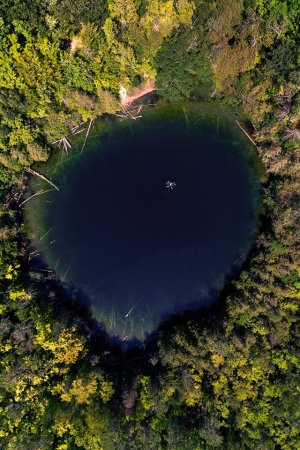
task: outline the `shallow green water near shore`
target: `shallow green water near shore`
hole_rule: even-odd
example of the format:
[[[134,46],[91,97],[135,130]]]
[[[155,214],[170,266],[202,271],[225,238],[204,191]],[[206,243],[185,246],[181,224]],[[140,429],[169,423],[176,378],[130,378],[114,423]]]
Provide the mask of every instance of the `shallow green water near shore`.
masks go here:
[[[257,231],[261,165],[251,145],[226,112],[207,105],[179,104],[142,111],[142,119],[121,121],[109,119],[99,122],[92,130],[81,155],[82,137],[73,141],[69,156],[60,151],[45,165],[38,168],[59,186],[60,192],[53,190],[30,200],[26,205],[26,218],[34,246],[40,250],[44,259],[62,281],[82,291],[96,318],[105,325],[107,331],[123,338],[137,337],[142,339],[157,326],[160,321],[182,311],[210,305],[215,302],[227,276],[237,269],[246,258]],[[50,188],[42,180],[34,179],[31,183],[32,192]]]

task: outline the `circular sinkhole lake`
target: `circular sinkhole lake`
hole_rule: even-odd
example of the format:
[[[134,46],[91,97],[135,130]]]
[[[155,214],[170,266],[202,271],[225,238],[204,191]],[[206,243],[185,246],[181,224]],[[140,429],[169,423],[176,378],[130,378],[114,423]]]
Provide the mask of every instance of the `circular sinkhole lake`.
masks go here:
[[[33,242],[50,268],[54,269],[61,280],[81,291],[92,309],[94,317],[105,325],[108,332],[129,339],[135,337],[142,339],[162,321],[174,314],[212,304],[216,301],[226,279],[244,260],[250,248],[257,229],[260,182],[258,157],[245,137],[226,112],[206,105],[182,104],[173,106],[164,106],[141,112],[143,117],[136,121],[111,119],[99,121],[92,130],[82,153],[80,153],[85,132],[73,142],[68,156],[61,150],[45,165],[38,168],[59,186],[60,192],[54,190],[37,196],[26,203],[26,216]],[[31,181],[31,193],[49,189],[49,185],[36,178]]]

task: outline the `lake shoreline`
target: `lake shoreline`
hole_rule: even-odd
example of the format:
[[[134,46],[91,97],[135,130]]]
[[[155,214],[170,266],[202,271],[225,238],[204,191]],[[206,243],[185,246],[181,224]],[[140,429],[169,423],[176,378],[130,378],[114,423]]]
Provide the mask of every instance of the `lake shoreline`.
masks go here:
[[[119,157],[116,152],[115,158],[117,157],[117,160],[121,162],[122,170],[121,172],[117,172],[116,176],[115,169],[116,165],[115,164],[116,161],[109,163],[113,165],[109,171],[110,174],[115,174],[116,179],[111,180],[111,175],[107,177],[107,171],[101,172],[101,176],[97,176],[96,179],[102,180],[103,184],[100,190],[98,189],[95,190],[95,185],[91,188],[91,192],[98,192],[97,193],[97,201],[99,201],[99,197],[101,192],[107,188],[105,187],[112,185],[108,192],[114,192],[114,188],[118,199],[123,193],[125,193],[128,186],[139,186],[138,192],[142,192],[143,190],[144,194],[139,196],[136,200],[138,203],[137,204],[141,206],[143,213],[136,215],[133,224],[140,224],[138,228],[140,230],[145,230],[145,226],[146,228],[150,224],[153,219],[153,223],[147,232],[147,237],[152,236],[152,230],[157,229],[161,230],[162,234],[161,241],[159,245],[159,248],[166,243],[173,232],[176,234],[174,230],[175,224],[180,224],[183,220],[182,226],[185,227],[184,223],[186,223],[186,221],[181,218],[182,214],[177,214],[176,212],[178,209],[178,202],[184,202],[179,204],[181,204],[180,211],[185,211],[184,206],[186,203],[180,196],[182,186],[189,186],[188,191],[188,196],[190,197],[192,192],[198,192],[199,186],[199,182],[196,182],[199,174],[198,172],[194,172],[195,168],[190,166],[188,174],[186,173],[187,167],[186,167],[184,172],[186,179],[181,180],[182,175],[183,176],[181,165],[177,166],[176,159],[174,159],[174,149],[175,144],[178,145],[178,139],[181,139],[181,144],[180,148],[185,148],[186,144],[186,136],[184,133],[191,133],[192,128],[194,128],[197,130],[197,135],[193,138],[199,143],[200,135],[198,135],[200,129],[198,125],[195,127],[195,123],[194,120],[199,120],[203,121],[204,108],[203,104],[199,105],[192,103],[188,106],[192,109],[189,111],[186,104],[184,109],[180,103],[175,107],[174,105],[171,111],[169,106],[165,106],[166,110],[164,113],[162,108],[155,112],[152,108],[147,108],[147,114],[145,114],[145,119],[149,113],[151,118],[152,116],[156,119],[151,119],[149,123],[142,121],[136,121],[138,122],[128,120],[128,122],[124,121],[113,120],[110,125],[105,127],[106,131],[103,135],[102,148],[103,151],[110,139],[112,139],[111,144],[112,146],[106,156],[102,151],[100,156],[99,156],[98,145],[99,140],[95,138],[94,134],[97,133],[97,129],[94,130],[90,137],[89,145],[95,146],[90,154],[91,161],[96,158],[100,158],[102,162],[102,167],[103,165],[103,161],[109,161],[111,157],[115,152],[123,151],[124,145],[128,145],[128,143],[134,134],[135,140],[138,135],[138,129],[145,129],[142,133],[146,132],[149,133],[146,140],[139,141],[141,145],[138,146],[139,150],[143,145],[144,151],[143,161],[148,153],[149,164],[144,169],[140,166],[139,170],[134,170],[129,179],[126,178],[127,170],[123,170],[126,166],[128,159]],[[119,295],[120,293],[119,291],[117,296],[118,298],[126,298],[128,304],[124,305],[124,311],[117,312],[117,313],[113,311],[107,310],[106,306],[102,307],[103,305],[99,303],[98,308],[99,312],[99,316],[97,318],[100,323],[105,323],[105,318],[104,316],[108,317],[109,322],[113,323],[108,328],[112,326],[116,329],[118,334],[122,337],[128,337],[128,330],[131,336],[131,326],[135,327],[135,323],[141,324],[139,312],[136,310],[140,309],[135,307],[140,305],[139,304],[136,299],[131,300],[128,298],[127,300],[127,294]],[[169,141],[171,135],[173,140],[176,134],[175,142],[172,142],[172,145],[168,147],[168,145],[163,146],[164,152],[156,150],[155,151],[160,162],[162,161],[162,158],[164,158],[164,163],[161,165],[161,163],[157,164],[157,161],[154,165],[153,170],[149,172],[155,174],[160,166],[163,172],[158,175],[154,175],[159,178],[152,179],[148,181],[149,169],[149,165],[151,162],[151,158],[153,158],[153,149],[157,149],[161,145],[163,136],[158,137],[159,130],[169,121],[174,122],[172,132],[168,137],[168,141],[167,140],[166,145]],[[248,142],[245,138],[241,132],[237,132],[235,127],[233,121],[228,121],[227,116],[224,116],[224,120],[226,120],[222,126],[222,121],[220,122],[218,118],[221,111],[214,112],[213,115],[210,106],[207,113],[206,109],[207,119],[204,120],[209,120],[209,126],[213,136],[216,130],[219,132],[217,134],[218,136],[220,131],[224,138],[225,129],[226,131],[230,125],[230,133],[234,133],[234,135],[238,134],[241,137],[242,141],[247,141],[246,147],[250,146]],[[199,276],[194,273],[197,266],[198,262],[197,256],[194,255],[193,258],[196,258],[195,263],[191,264],[190,270],[185,272],[186,281],[190,277],[194,278],[189,281],[190,282],[185,281],[188,287],[195,286],[196,291],[198,288],[202,291],[204,288],[204,291],[211,288],[210,286],[206,286],[207,279],[211,279],[212,286],[215,286],[215,284],[219,284],[219,281],[216,280],[223,276],[223,268],[219,268],[220,273],[216,274],[217,275],[211,274],[207,274],[207,277],[205,277],[206,282],[204,283],[205,285],[200,288],[201,283],[199,280]],[[53,231],[53,224],[49,223],[46,227],[45,232],[49,234],[43,233],[37,234],[36,241],[40,249],[42,244],[44,246],[46,241],[48,242],[47,249],[45,247],[43,251],[50,251],[49,258],[51,253],[55,251],[54,248],[58,245],[60,249],[63,244],[59,242],[57,231]],[[53,202],[52,203],[53,198],[48,198],[48,196],[53,195],[57,196],[57,193],[52,193],[52,194],[48,193],[46,197],[35,197],[29,202],[29,208],[33,201],[33,206],[40,204],[42,205],[41,215],[44,209],[48,211],[47,213],[52,219],[52,214],[50,210],[51,210]],[[168,316],[168,317],[173,314],[177,312],[177,308],[171,304],[166,306],[161,312],[159,309],[161,305],[157,305],[157,310],[156,317],[160,320],[155,320],[156,325],[153,328],[151,325],[151,330],[155,330],[156,326]],[[156,211],[159,204],[160,206],[159,213],[159,220],[155,221],[153,218],[154,216],[150,214],[145,222],[141,223],[139,221],[142,216],[145,215],[145,211],[144,206],[145,198],[147,198],[149,203],[150,199],[153,198],[151,205]],[[149,266],[145,272],[137,274],[143,286],[146,287],[147,285],[147,278],[146,274],[149,274],[152,269],[153,273],[153,277],[149,277],[153,280],[157,278],[160,279],[160,283],[163,285],[165,282],[165,278],[161,279],[160,275],[155,272],[157,264],[155,265],[149,262]],[[222,178],[224,176],[223,169],[221,170],[218,169],[218,166],[215,166],[215,160],[217,160],[205,152],[202,152],[202,157],[200,158],[205,158],[206,163],[201,162],[201,168],[203,165],[212,164],[214,174],[217,169],[219,176],[218,174],[218,178]],[[189,299],[185,300],[185,304],[184,309],[194,310],[200,308],[202,302],[204,304],[206,296],[202,292],[200,298],[199,296],[200,294],[197,295],[197,299],[199,297],[201,301],[200,304],[197,300],[197,307],[195,304],[194,298]],[[165,184],[167,179],[178,180],[178,189],[176,188],[173,194],[168,193],[168,196],[164,189]],[[170,286],[174,284],[174,279],[176,280],[180,278],[179,276],[175,276],[172,280],[168,285],[169,286],[167,290],[168,295],[165,295],[164,298],[172,299],[176,299],[177,295],[176,293],[180,291],[181,287],[179,286],[176,292],[169,292]],[[208,192],[213,192],[215,183],[210,176],[205,182],[203,176],[201,179],[201,183],[204,183],[205,189]],[[66,262],[66,267],[60,262],[58,273],[58,275],[60,271],[63,276],[59,278],[61,278],[63,283],[64,279],[65,281],[66,274],[70,275],[69,270],[70,262],[69,260],[67,264]],[[122,290],[125,286],[129,279],[127,275],[121,284],[121,282],[116,283],[111,280],[110,279],[110,283],[116,291],[118,289]],[[202,244],[201,251],[202,255],[206,257],[209,262],[203,266],[207,267],[212,264],[211,257],[206,245],[205,244],[204,248]],[[196,217],[192,216],[194,218],[187,222],[191,223],[196,223],[196,219],[201,221],[198,230],[204,228],[204,224],[202,223],[201,216],[202,218],[204,213],[199,215],[200,219]],[[192,152],[190,156],[194,158],[199,158],[200,156],[197,149],[199,144],[197,144],[195,148]],[[206,202],[206,197],[205,195],[200,204],[202,208],[203,206],[205,210],[210,210],[209,206]],[[225,157],[224,164],[228,165],[227,161],[230,154],[229,150],[230,149],[226,147],[228,151],[219,155]],[[107,260],[110,260],[111,253],[111,249],[114,248],[115,244],[106,249],[106,256]],[[87,180],[91,180],[91,174],[95,169],[98,165],[93,162],[92,166],[93,170],[92,172],[87,168],[88,173]],[[119,189],[115,189],[115,187],[119,181],[121,175],[125,177]],[[122,219],[117,222],[114,222],[114,224],[119,223],[123,224],[122,227],[124,226],[124,223],[128,223],[126,221],[127,214]],[[232,138],[231,134],[224,141],[224,145],[230,145],[231,139]],[[121,207],[116,209],[113,213],[113,217],[116,217],[117,211],[121,211],[123,203],[122,201],[119,206]],[[88,208],[86,214],[81,215],[84,217],[88,216],[89,212],[93,210],[92,203]],[[170,267],[170,261],[165,261],[165,265],[160,262],[162,267],[163,271],[165,267]],[[157,140],[147,149],[144,148],[147,141],[147,145],[153,139]],[[134,261],[130,260],[131,256],[127,255],[129,259],[126,267],[131,267]],[[36,179],[35,181],[37,189],[41,188],[40,184],[43,181]],[[119,138],[116,134],[116,131],[113,132],[114,127],[117,127],[120,131],[121,134]],[[85,166],[78,168],[78,176],[82,177],[82,169],[83,171]],[[96,238],[100,229],[96,227],[94,231],[95,239],[93,242],[96,242]],[[79,189],[79,191],[77,194],[75,203],[77,204],[78,200],[81,194],[82,188]],[[231,273],[231,261],[228,260],[228,263],[224,261],[224,266],[228,264],[228,268]],[[147,325],[146,330],[143,324],[142,335],[145,331],[147,335],[150,330]],[[55,172],[51,173],[56,176],[58,170],[59,170],[55,163],[53,168]],[[62,179],[61,181],[54,179],[59,186],[63,187],[64,183]],[[56,266],[56,261],[58,261],[55,255],[50,257],[54,260],[52,267]],[[85,201],[79,203],[83,205],[86,203],[90,195],[84,195]],[[219,147],[217,144],[215,146],[211,147],[211,151],[216,152]],[[136,154],[137,161],[140,161],[141,156],[140,155],[140,151],[137,151]],[[224,207],[225,208],[222,214],[223,220],[224,222],[224,216],[225,218],[228,210]],[[119,321],[121,324],[121,318],[127,323],[123,325],[123,323],[120,325],[122,329],[120,333],[119,326]],[[71,215],[73,210],[71,209],[64,219],[68,220],[66,219],[72,216]],[[99,130],[100,136],[104,130],[99,122]],[[152,291],[151,292],[152,287],[149,287],[149,292],[147,295],[154,297]],[[188,228],[190,229],[189,233],[196,233],[198,236],[198,232],[199,231],[195,232],[194,228]],[[94,276],[95,280],[98,279],[98,274],[96,268]],[[128,225],[126,229],[130,230],[132,225],[129,220]],[[154,136],[153,132],[149,132],[150,128],[157,130]],[[77,237],[74,245],[79,245],[79,238]],[[228,180],[226,179],[223,184],[228,187]],[[80,185],[75,183],[74,189],[71,189],[72,192],[76,190],[76,186]],[[81,243],[81,248],[86,248],[86,244]],[[116,146],[121,148],[118,150],[113,150],[111,149],[116,147]],[[78,223],[78,217],[75,221],[75,217],[72,223]],[[183,133],[181,137],[178,134],[178,130],[183,130],[179,133]],[[35,212],[34,216],[36,219],[36,216],[38,209],[35,208]],[[220,220],[215,220],[212,225],[220,222]],[[146,170],[146,172],[141,176],[141,170]],[[175,205],[175,200],[176,195],[180,195],[179,196],[176,201],[176,208]],[[69,202],[64,206],[64,210],[69,206]],[[167,213],[172,215],[165,217],[166,211],[170,211]],[[64,170],[64,176],[67,176],[68,171]],[[105,205],[105,198],[102,198],[102,204]],[[172,221],[174,227],[170,228],[169,225]],[[122,243],[120,240],[118,248],[121,248]],[[203,122],[202,127],[207,126],[206,122]],[[66,225],[65,229],[69,231],[70,227]],[[119,274],[115,279],[117,280],[121,279]],[[184,252],[180,257],[187,257]],[[179,270],[175,263],[174,270]],[[162,287],[160,292],[164,292],[165,287]],[[107,224],[107,228],[105,229],[110,229],[111,225]],[[199,273],[203,273],[204,269],[201,265],[202,268]],[[138,98],[145,100],[144,95]],[[117,234],[117,235],[121,235],[121,228]],[[95,268],[98,264],[93,264],[92,267]],[[115,321],[118,322],[118,326],[114,325]],[[116,202],[115,200],[110,204],[114,205]],[[152,124],[151,120],[155,120],[156,122]],[[207,132],[201,135],[202,136],[206,136]],[[40,225],[35,229],[40,230]],[[133,192],[137,192],[135,188],[133,188]],[[182,258],[174,258],[175,261]],[[87,284],[83,280],[82,285]],[[182,311],[182,307],[179,305],[180,311]],[[86,158],[88,157],[87,152],[85,152]],[[78,148],[80,148],[80,144],[78,141]],[[207,188],[210,184],[211,182],[211,188]],[[70,161],[68,156],[67,161],[68,159],[68,165]],[[222,202],[222,206],[225,201],[225,198]],[[233,258],[236,259],[236,255],[233,255]],[[213,145],[211,140],[209,145]],[[195,295],[191,293],[191,298]],[[194,213],[191,209],[191,214],[195,214]],[[162,217],[166,218],[163,222]],[[133,155],[132,151],[130,151],[130,154]],[[57,221],[56,220],[56,224],[61,222]],[[110,329],[106,330],[111,333]],[[148,180],[146,184],[144,180]],[[228,229],[230,234],[230,226]],[[69,232],[65,234],[69,236]],[[218,235],[217,231],[214,235]],[[153,249],[153,245],[151,245],[151,249]],[[152,95],[152,93],[148,93],[150,94],[145,95]],[[235,151],[232,147],[232,152]],[[129,288],[126,288],[129,293]],[[151,312],[152,316],[155,313]],[[195,110],[194,114],[191,112]],[[150,316],[149,323],[150,323],[151,318]],[[149,190],[147,187],[144,186],[149,186]],[[189,241],[185,244],[188,245]],[[114,260],[118,259],[117,256]],[[71,272],[74,268],[73,265]],[[162,122],[162,116],[164,119]],[[122,133],[125,133],[123,137]],[[134,210],[137,208],[133,208],[133,212]],[[171,216],[172,220],[169,220]],[[173,220],[175,216],[176,220]],[[74,248],[73,244],[71,248]],[[68,252],[66,249],[66,255]],[[139,252],[137,256],[139,258]],[[221,258],[215,258],[218,260]],[[111,302],[107,303],[111,305]],[[232,166],[229,164],[230,167],[234,167]],[[74,148],[74,149],[76,153],[76,149]],[[195,180],[195,185],[193,184]],[[143,189],[146,191],[144,193]],[[50,229],[50,234],[48,233]],[[42,239],[40,235],[40,234],[42,235]],[[102,220],[103,224],[105,221],[103,223],[103,217]],[[217,251],[217,248],[214,250]],[[124,318],[125,315],[126,321]],[[120,144],[122,141],[122,145]],[[202,205],[206,205],[205,207]],[[95,250],[94,245],[93,248]],[[103,247],[101,251],[103,251]],[[147,247],[145,251],[148,249]],[[75,276],[79,276],[78,274]],[[137,294],[137,296],[141,294]],[[215,300],[217,301],[217,297]],[[147,151],[145,154],[146,149]],[[55,276],[55,274],[52,275]],[[108,295],[108,293],[105,294]],[[115,334],[115,332],[112,333]]]

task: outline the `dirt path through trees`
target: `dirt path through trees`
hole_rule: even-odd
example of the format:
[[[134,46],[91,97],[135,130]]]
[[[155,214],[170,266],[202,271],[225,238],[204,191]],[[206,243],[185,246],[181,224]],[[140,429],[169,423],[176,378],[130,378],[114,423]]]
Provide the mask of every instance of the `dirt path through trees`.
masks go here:
[[[126,89],[121,87],[122,91],[121,102],[121,107],[125,107],[129,106],[132,102],[143,96],[152,92],[156,91],[156,87],[155,82],[153,79],[146,84],[142,84],[141,86],[132,89],[127,93]]]

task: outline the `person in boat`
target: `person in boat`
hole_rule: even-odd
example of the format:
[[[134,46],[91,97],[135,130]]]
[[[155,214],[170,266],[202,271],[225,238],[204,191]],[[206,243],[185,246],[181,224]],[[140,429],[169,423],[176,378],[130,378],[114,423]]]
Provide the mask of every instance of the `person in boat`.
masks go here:
[[[176,187],[176,183],[173,181],[168,180],[166,183],[166,189],[168,190],[172,190]]]

